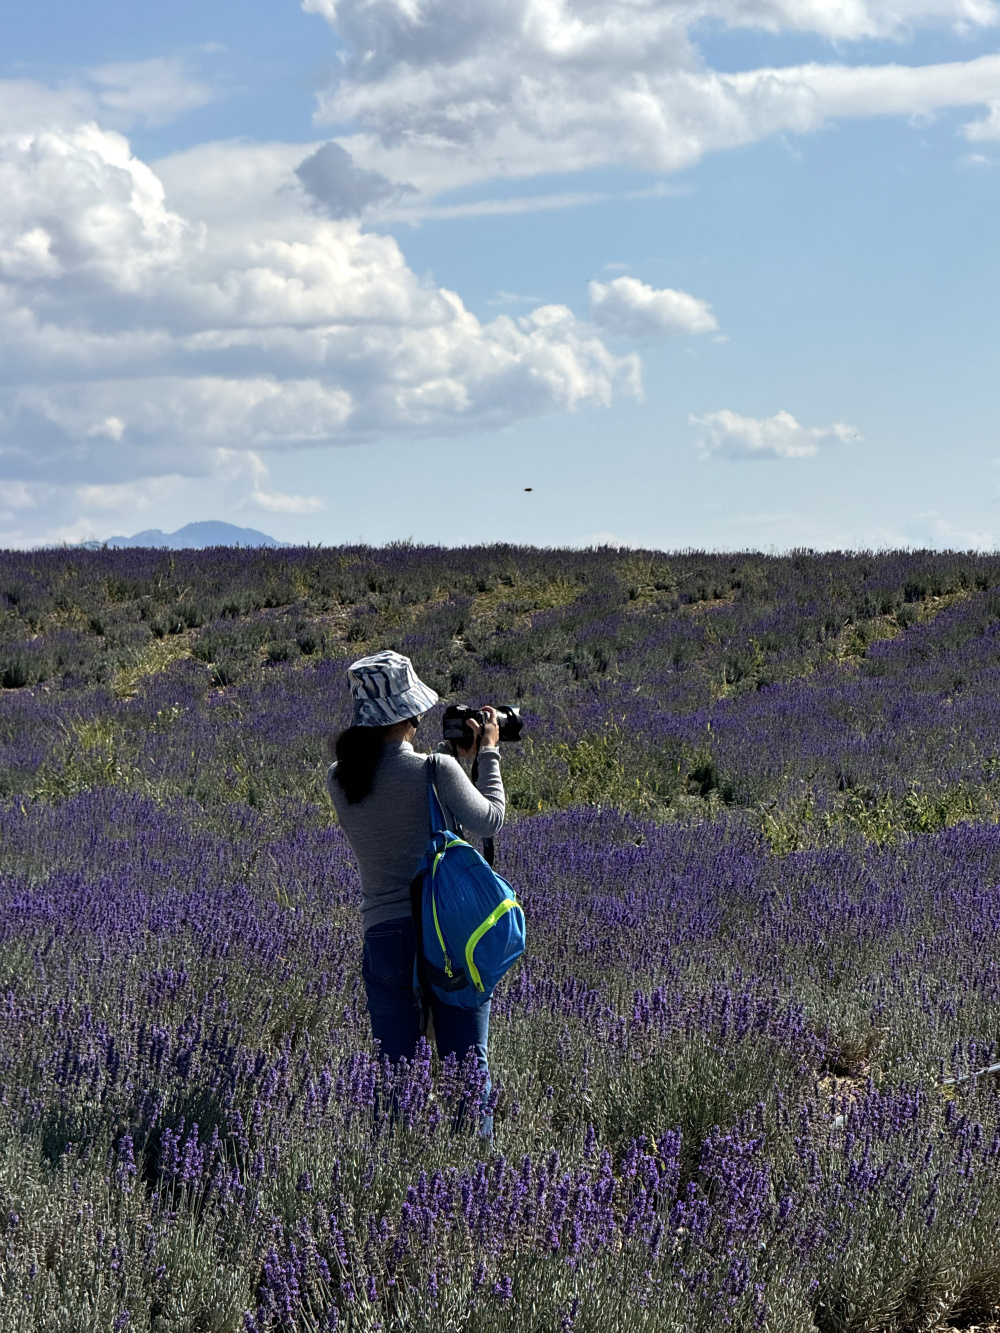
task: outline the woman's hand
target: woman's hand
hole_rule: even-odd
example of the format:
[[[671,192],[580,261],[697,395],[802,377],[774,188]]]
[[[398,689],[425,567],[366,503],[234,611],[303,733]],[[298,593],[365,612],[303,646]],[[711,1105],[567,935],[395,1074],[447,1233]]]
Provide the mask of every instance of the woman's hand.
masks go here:
[[[477,720],[469,718],[466,724],[473,734],[472,744],[468,747],[463,747],[455,743],[457,754],[464,759],[473,759],[483,745],[488,746],[497,746],[499,742],[499,728],[497,710],[491,706],[484,706],[481,710],[485,719],[485,725],[481,726]]]
[[[497,710],[491,706],[484,706],[481,710],[486,720],[481,740],[481,746],[496,747],[499,743],[499,726]]]

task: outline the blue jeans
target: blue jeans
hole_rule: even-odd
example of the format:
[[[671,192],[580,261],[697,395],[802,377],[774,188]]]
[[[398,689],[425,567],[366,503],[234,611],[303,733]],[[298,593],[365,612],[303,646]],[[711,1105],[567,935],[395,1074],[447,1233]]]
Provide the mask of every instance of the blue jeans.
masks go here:
[[[373,1034],[380,1045],[382,1054],[395,1064],[402,1058],[412,1059],[421,1035],[421,1015],[413,987],[416,946],[412,918],[407,916],[376,924],[365,931],[362,970]],[[491,1089],[487,1059],[490,1000],[473,1011],[445,1004],[432,995],[431,1002],[437,1051],[442,1060],[453,1053],[461,1064],[470,1050],[474,1052],[479,1069],[486,1075],[484,1103]],[[491,1138],[493,1130],[492,1115],[483,1115],[480,1126],[480,1134]]]

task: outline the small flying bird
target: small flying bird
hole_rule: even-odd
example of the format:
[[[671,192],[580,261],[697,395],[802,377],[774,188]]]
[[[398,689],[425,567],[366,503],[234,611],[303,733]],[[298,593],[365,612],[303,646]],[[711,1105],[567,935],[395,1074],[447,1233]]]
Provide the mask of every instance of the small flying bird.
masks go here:
[[[524,492],[530,492],[534,489],[531,487],[527,487],[523,489],[526,491]]]

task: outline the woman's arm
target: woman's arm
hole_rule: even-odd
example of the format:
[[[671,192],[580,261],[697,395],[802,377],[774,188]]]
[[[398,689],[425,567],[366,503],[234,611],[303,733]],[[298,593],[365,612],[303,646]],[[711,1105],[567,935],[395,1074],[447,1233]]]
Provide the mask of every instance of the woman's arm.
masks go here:
[[[473,785],[457,760],[448,755],[435,755],[436,782],[439,799],[454,821],[460,824],[465,832],[474,836],[492,837],[502,828],[505,811],[505,796],[500,769],[500,751],[495,748],[482,748],[479,754],[479,770],[477,784]]]

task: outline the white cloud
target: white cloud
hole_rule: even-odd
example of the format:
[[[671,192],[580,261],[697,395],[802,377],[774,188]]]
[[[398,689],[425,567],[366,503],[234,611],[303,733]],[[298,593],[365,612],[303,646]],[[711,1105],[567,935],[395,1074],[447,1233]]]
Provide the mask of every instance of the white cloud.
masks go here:
[[[326,508],[326,503],[321,497],[294,495],[266,489],[266,485],[269,480],[269,469],[263,460],[256,452],[219,448],[214,453],[214,470],[218,476],[239,486],[243,478],[249,478],[251,489],[241,502],[241,507],[252,507],[271,513],[316,513]]]
[[[221,446],[253,450],[362,440],[386,434],[442,433],[505,424],[529,415],[610,403],[615,393],[639,394],[638,358],[611,353],[594,329],[563,306],[543,306],[517,319],[503,313],[486,324],[467,311],[458,295],[413,274],[393,238],[362,230],[357,218],[320,217],[294,174],[305,150],[283,145],[221,144],[178,155],[153,169],[133,156],[126,138],[90,123],[0,136],[0,446],[7,475],[31,479],[65,468],[68,480],[91,483],[95,473],[125,481],[169,473],[195,477],[211,469],[211,451]],[[314,500],[259,488],[258,503],[274,512],[308,512]]]
[[[94,424],[86,433],[88,437],[104,437],[116,441],[120,441],[125,433],[125,424],[120,418],[112,416]]]
[[[716,330],[718,326],[711,308],[707,303],[684,292],[671,289],[655,289],[632,277],[622,276],[605,283],[592,281],[589,288],[593,318],[598,325],[612,334],[630,338],[650,338],[682,333],[697,334]]]
[[[23,482],[0,482],[0,508],[7,510],[18,510],[37,507],[38,502],[28,486]]]
[[[943,108],[981,105],[1000,96],[1000,55],[933,66],[815,64],[723,74],[704,67],[694,57],[673,68],[623,70],[595,59],[578,70],[560,63],[542,64],[531,75],[495,57],[482,57],[488,68],[453,80],[448,72],[415,88],[410,74],[386,75],[384,84],[355,86],[346,81],[324,107],[320,117],[359,123],[360,131],[343,139],[358,160],[392,177],[404,177],[431,193],[490,179],[601,168],[612,164],[652,172],[675,172],[698,163],[706,154],[752,144],[780,133],[808,134],[834,119],[894,115],[912,117],[929,115]]]
[[[0,79],[0,124],[6,134],[31,133],[43,126],[72,125],[94,117],[97,113],[97,102],[93,93],[75,82],[54,88],[31,79]]]
[[[268,467],[254,451],[218,449],[205,455],[203,474],[197,478],[166,472],[126,481],[104,480],[82,483],[47,480],[0,482],[0,547],[54,546],[136,531],[136,514],[156,514],[156,526],[179,526],[194,509],[243,523],[248,510],[273,515],[312,515],[328,508],[321,496],[288,494],[272,487]]]
[[[540,303],[540,298],[533,295],[515,293],[500,289],[493,298],[487,298],[486,304],[492,306],[531,305],[536,305]]]
[[[772,417],[760,419],[742,416],[725,409],[700,416],[691,415],[690,422],[702,429],[699,445],[703,457],[718,456],[730,460],[809,457],[817,454],[822,444],[845,443],[859,437],[854,427],[841,422],[825,428],[808,428],[801,426],[791,414],[782,410]]]
[[[932,537],[932,545],[936,547],[957,550],[997,550],[997,541],[993,534],[978,530],[973,530],[962,524],[957,524],[945,519],[931,515],[926,515],[931,520],[929,526]]]
[[[161,475],[137,481],[98,481],[81,484],[70,481],[36,481],[0,482],[0,547],[17,548],[71,544],[134,529],[136,513],[155,509],[162,513],[163,507],[181,501],[197,504],[203,496],[193,493],[193,483],[178,475]]]
[[[104,127],[126,131],[137,125],[154,126],[166,124],[191,110],[217,99],[221,92],[193,70],[185,59],[156,57],[144,61],[108,63],[83,72],[80,76],[53,87],[32,79],[0,79],[0,126],[5,133],[33,133],[42,128],[69,129],[87,122],[98,122]]]
[[[673,0],[608,0],[485,0],[473,6],[462,0],[305,0],[304,9],[323,14],[347,49],[336,79],[319,97],[318,120],[357,129],[339,141],[366,167],[433,193],[477,181],[620,164],[661,173],[689,166],[708,152],[748,144],[773,134],[807,132],[836,117],[929,114],[942,107],[980,105],[1000,99],[1000,55],[930,66],[824,64],[721,73],[706,66],[690,32],[706,18],[732,26],[811,32],[835,42],[906,36],[916,27],[981,28],[998,22],[1000,11],[992,0],[906,0],[890,6],[879,0],[698,0],[681,7]]]
[[[32,283],[38,300],[35,308],[55,315],[64,300],[76,305],[85,289],[99,299],[147,288],[155,273],[174,268],[180,258],[187,224],[165,208],[163,186],[151,170],[131,155],[126,138],[88,123],[69,130],[50,129],[0,136],[0,278],[13,284],[4,295],[15,300],[19,294],[30,298]]]
[[[183,59],[157,57],[140,61],[109,63],[89,70],[89,79],[95,87],[98,102],[124,126],[139,124],[154,126],[168,123],[187,112],[213,101],[216,94],[207,83],[193,75]]]
[[[160,476],[140,482],[87,484],[75,488],[76,497],[86,510],[121,512],[130,516],[137,510],[148,510],[184,488],[183,478],[176,476]]]
[[[471,7],[458,0],[303,0],[302,10],[323,15],[353,51],[352,74],[364,67],[373,79],[391,62],[408,63],[416,69],[431,62],[455,66],[475,51],[516,42],[525,53],[543,51],[557,59],[592,57],[625,61],[651,45],[657,48],[650,63],[676,46],[675,32],[682,26],[712,17],[731,27],[812,32],[834,41],[907,36],[914,28],[934,26],[966,31],[1000,22],[1000,11],[992,0],[898,0],[890,6],[883,0],[695,0],[682,8],[673,0],[647,0],[639,4],[616,0],[485,0]]]
[[[249,503],[255,507],[270,513],[280,513],[299,514],[314,513],[322,510],[327,506],[321,497],[292,495],[278,492],[267,492],[256,490],[249,496]]]
[[[530,212],[559,211],[609,201],[618,197],[605,192],[564,192],[550,195],[534,195],[478,200],[461,203],[429,205],[425,202],[412,203],[390,211],[388,215],[391,219],[417,222],[428,219],[439,220],[491,216],[512,216]]]
[[[987,116],[965,126],[963,131],[968,140],[975,142],[1000,142],[1000,100],[990,103]]]

